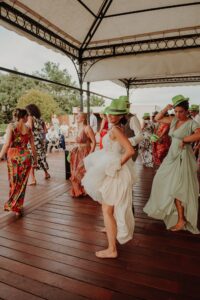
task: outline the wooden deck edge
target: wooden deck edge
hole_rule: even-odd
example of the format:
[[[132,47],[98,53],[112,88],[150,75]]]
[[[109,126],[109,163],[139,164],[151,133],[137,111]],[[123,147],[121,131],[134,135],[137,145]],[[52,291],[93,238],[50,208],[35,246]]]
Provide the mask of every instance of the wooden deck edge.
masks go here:
[[[70,186],[63,183],[62,185],[55,189],[50,198],[49,199],[49,195],[41,200],[41,199],[38,201],[33,201],[29,203],[25,203],[24,208],[24,215],[26,215],[30,213],[42,205],[51,201],[52,199],[53,198],[61,195],[64,193],[68,192],[70,188]],[[17,220],[17,218],[13,212],[4,212],[0,217],[0,229],[2,229],[4,227]]]

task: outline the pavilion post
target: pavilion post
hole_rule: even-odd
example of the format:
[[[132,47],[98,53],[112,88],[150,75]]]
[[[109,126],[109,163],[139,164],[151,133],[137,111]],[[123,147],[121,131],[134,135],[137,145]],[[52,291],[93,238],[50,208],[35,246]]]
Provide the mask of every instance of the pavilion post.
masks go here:
[[[83,112],[83,73],[82,62],[80,62],[79,65],[79,71],[78,75],[80,88],[80,111]]]
[[[90,82],[87,82],[87,117],[88,123],[90,126]]]

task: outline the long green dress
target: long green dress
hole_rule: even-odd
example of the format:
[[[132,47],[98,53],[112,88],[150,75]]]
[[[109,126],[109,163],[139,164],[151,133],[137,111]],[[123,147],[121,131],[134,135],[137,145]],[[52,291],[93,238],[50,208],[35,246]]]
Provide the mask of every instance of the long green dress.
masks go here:
[[[163,220],[165,223],[167,228],[176,225],[178,219],[178,215],[174,200],[177,199],[181,201],[184,208],[184,214],[187,221],[185,228],[195,234],[199,233],[197,226],[199,185],[197,175],[197,163],[190,144],[185,145],[184,149],[180,149],[180,142],[184,137],[192,134],[199,127],[198,123],[191,119],[187,121],[181,126],[179,128],[175,129],[178,120],[175,116],[171,124],[169,134],[172,138],[172,142],[168,154],[159,168],[154,178],[150,198],[144,208],[144,210],[150,217]]]

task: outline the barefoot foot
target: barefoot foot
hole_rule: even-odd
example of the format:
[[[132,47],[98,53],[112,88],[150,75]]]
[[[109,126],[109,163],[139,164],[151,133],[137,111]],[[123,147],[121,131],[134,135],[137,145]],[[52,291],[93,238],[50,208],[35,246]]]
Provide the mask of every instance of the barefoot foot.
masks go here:
[[[28,186],[36,186],[37,183],[36,180],[31,181],[33,182],[28,183]]]
[[[183,229],[184,229],[184,227],[186,223],[186,221],[181,221],[179,222],[174,226],[169,229],[172,231],[179,231]]]
[[[118,255],[117,250],[114,250],[106,249],[104,250],[95,252],[96,257],[101,258],[117,258]]]

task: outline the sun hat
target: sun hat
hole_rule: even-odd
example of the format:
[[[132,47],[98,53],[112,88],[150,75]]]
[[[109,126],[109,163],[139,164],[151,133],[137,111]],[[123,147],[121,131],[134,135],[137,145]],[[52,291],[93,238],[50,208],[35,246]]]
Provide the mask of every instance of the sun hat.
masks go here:
[[[174,107],[178,106],[179,104],[185,101],[189,101],[189,98],[187,97],[182,96],[184,95],[177,95],[172,98],[172,102]]]
[[[145,119],[146,118],[150,118],[150,113],[144,113],[143,117],[141,118]]]
[[[114,115],[118,115],[127,114],[127,109],[126,105],[127,106],[126,102],[121,100],[121,99],[118,98],[118,99],[111,100],[113,101],[111,102],[110,106],[106,107],[107,112],[105,113],[107,114]]]
[[[150,141],[153,142],[157,142],[159,138],[159,136],[155,134],[152,134],[150,138]]]
[[[108,110],[109,106],[105,107],[103,111],[100,113],[104,114],[108,114]]]
[[[190,111],[199,111],[199,105],[195,104],[192,104],[189,108]]]
[[[128,96],[124,95],[121,96],[117,99],[121,99],[120,100],[125,102],[127,104],[131,104],[131,102],[129,102]]]

